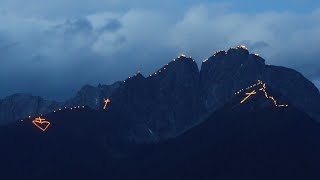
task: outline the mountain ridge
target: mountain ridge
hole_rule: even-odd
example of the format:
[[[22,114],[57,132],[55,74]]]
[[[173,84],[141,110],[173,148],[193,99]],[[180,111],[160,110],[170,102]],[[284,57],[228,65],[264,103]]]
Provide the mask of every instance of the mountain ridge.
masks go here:
[[[102,110],[104,99],[110,98],[111,102],[108,107],[123,113],[127,119],[127,123],[131,124],[128,131],[132,140],[139,142],[144,142],[146,137],[151,135],[153,140],[159,140],[173,137],[198,123],[209,114],[222,107],[231,99],[238,90],[251,85],[259,80],[262,80],[289,99],[292,104],[309,115],[320,122],[320,101],[320,94],[318,89],[300,73],[294,70],[287,68],[275,66],[265,65],[265,60],[256,54],[250,54],[248,50],[245,46],[239,46],[225,51],[221,50],[216,52],[201,64],[201,69],[199,69],[194,59],[181,55],[156,71],[155,73],[145,77],[139,72],[121,82],[117,82],[111,85],[101,85],[97,87],[89,86],[85,86],[78,92],[76,96],[57,106],[72,107],[85,105],[97,110]],[[53,103],[54,108],[49,108],[45,111],[34,111],[31,115],[51,112],[57,105]],[[3,108],[0,108],[0,117],[6,116],[7,112],[1,112]],[[3,102],[0,100],[0,107],[4,107]],[[28,111],[24,117],[30,115]]]
[[[52,126],[45,132],[38,130],[31,122],[32,118],[28,118],[5,127],[0,127],[0,138],[3,146],[0,150],[1,154],[5,154],[2,159],[3,167],[2,179],[41,179],[45,176],[49,179],[101,179],[215,179],[239,179],[243,180],[254,179],[319,179],[320,175],[318,170],[320,157],[320,144],[318,140],[320,136],[320,126],[304,112],[300,111],[292,105],[282,108],[274,106],[270,99],[266,99],[262,91],[258,94],[254,95],[244,103],[240,103],[247,95],[247,91],[243,91],[233,97],[223,107],[208,115],[203,122],[172,138],[155,143],[141,143],[134,141],[123,143],[128,134],[126,130],[129,126],[117,108],[107,106],[108,111],[100,111],[85,107],[67,108],[58,113],[45,114],[43,118],[50,119]],[[255,86],[252,90],[259,90],[260,86]],[[272,87],[268,87],[268,93],[272,93]],[[274,96],[277,100],[282,97]],[[247,110],[256,107],[251,111]]]

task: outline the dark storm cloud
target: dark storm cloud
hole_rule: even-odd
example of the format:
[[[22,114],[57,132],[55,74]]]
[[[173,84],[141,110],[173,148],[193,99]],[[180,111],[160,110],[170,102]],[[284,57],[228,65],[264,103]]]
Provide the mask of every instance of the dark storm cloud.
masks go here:
[[[317,57],[320,50],[320,35],[320,10],[315,7],[310,11],[299,13],[287,11],[265,11],[250,13],[232,9],[231,3],[192,3],[188,1],[164,1],[156,3],[148,1],[142,6],[137,6],[136,1],[102,1],[98,0],[88,1],[64,1],[60,0],[45,2],[38,0],[26,1],[12,1],[4,0],[4,6],[0,6],[0,20],[3,24],[0,28],[0,44],[5,50],[0,50],[0,80],[2,87],[0,97],[19,92],[29,92],[51,98],[62,99],[72,96],[82,85],[89,84],[93,85],[111,83],[117,80],[122,80],[140,69],[146,76],[181,53],[185,53],[192,56],[199,62],[211,55],[215,50],[224,49],[241,44],[247,45],[252,53],[258,53],[265,58],[268,64],[281,65],[297,69],[318,85],[320,77],[320,63]],[[18,2],[21,7],[25,6],[30,8],[19,9],[15,6]]]

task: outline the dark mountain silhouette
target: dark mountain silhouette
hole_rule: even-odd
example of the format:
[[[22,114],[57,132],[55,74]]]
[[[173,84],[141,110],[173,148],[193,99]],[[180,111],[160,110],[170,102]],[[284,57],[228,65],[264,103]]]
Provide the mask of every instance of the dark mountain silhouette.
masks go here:
[[[249,86],[260,79],[269,84],[276,90],[280,92],[289,99],[294,106],[310,115],[315,119],[320,120],[320,108],[318,108],[320,100],[320,94],[318,89],[313,84],[297,71],[282,67],[267,65],[265,65],[265,60],[258,55],[254,54],[249,54],[249,52],[243,45],[238,47],[229,49],[227,52],[223,51],[218,51],[211,57],[202,64],[200,75],[201,83],[202,97],[206,107],[207,111],[212,112],[213,110],[223,106],[228,100],[232,98],[235,92],[242,88]]]
[[[235,179],[243,180],[270,179],[318,179],[320,174],[317,168],[320,164],[320,144],[318,140],[320,133],[319,125],[311,119],[304,113],[291,106],[282,108],[274,106],[272,100],[265,100],[264,95],[259,93],[242,105],[239,103],[245,96],[233,98],[228,104],[214,113],[203,123],[187,131],[178,137],[154,146],[149,150],[141,152],[137,162],[140,158],[144,161],[141,166],[137,165],[136,175],[137,179],[147,177],[146,179]]]
[[[121,83],[117,82],[110,85],[101,85],[94,87],[89,85],[85,85],[76,95],[76,96],[63,102],[59,102],[46,100],[38,96],[33,96],[30,94],[16,94],[5,98],[0,101],[0,125],[6,124],[15,121],[31,116],[49,113],[59,108],[66,107],[64,106],[72,107],[81,105],[85,105],[95,109],[102,106],[103,102],[103,97],[109,97],[113,91],[118,88]]]
[[[150,77],[145,78],[139,73],[128,79],[125,82],[117,91],[110,96],[111,101],[110,108],[116,108],[125,115],[128,122],[132,124],[130,127],[130,137],[133,141],[140,142],[151,140],[158,140],[176,136],[178,132],[181,132],[197,122],[199,119],[203,108],[200,101],[199,90],[199,72],[196,64],[193,59],[181,56],[163,67]]]
[[[206,118],[202,123],[189,129],[177,137],[154,144],[143,144],[126,141],[132,135],[128,130],[132,125],[127,123],[127,115],[120,111],[117,106],[108,106],[106,111],[99,111],[86,107],[77,107],[62,109],[56,112],[42,116],[51,122],[50,127],[44,132],[39,129],[31,123],[32,119],[27,118],[22,121],[9,124],[0,128],[1,179],[73,179],[216,179],[237,179],[241,180],[270,179],[319,179],[320,175],[318,169],[320,162],[320,132],[319,125],[305,113],[296,108],[283,96],[271,87],[267,86],[268,96],[261,90],[262,83],[238,93],[221,108]],[[250,92],[254,90],[258,92],[240,104],[247,96],[246,92]],[[280,103],[289,103],[289,106],[276,106],[271,96]],[[133,83],[144,79],[138,75],[137,79],[132,79]]]
[[[236,95],[234,93],[240,89],[247,87],[261,80],[272,86],[273,89],[280,93],[288,99],[290,103],[316,120],[320,121],[320,94],[318,89],[308,80],[299,73],[294,70],[275,66],[265,65],[265,60],[256,54],[251,54],[243,45],[226,51],[218,51],[211,57],[202,63],[201,71],[199,71],[194,60],[183,55],[180,56],[169,63],[150,76],[146,77],[138,73],[122,82],[118,82],[112,85],[104,85],[96,87],[88,86],[83,87],[78,93],[76,97],[62,103],[48,102],[49,105],[43,105],[37,101],[31,101],[25,102],[24,98],[19,96],[8,97],[4,100],[0,101],[0,117],[8,122],[18,118],[23,118],[28,116],[51,112],[58,106],[64,107],[65,106],[69,107],[85,105],[97,110],[102,109],[104,99],[107,98],[111,99],[110,107],[120,112],[124,117],[124,122],[128,127],[126,133],[130,141],[141,142],[155,142],[177,136],[177,135],[202,122],[209,114],[222,107]],[[21,103],[36,102],[28,105],[29,108],[19,108]],[[34,96],[26,99],[34,99]]]

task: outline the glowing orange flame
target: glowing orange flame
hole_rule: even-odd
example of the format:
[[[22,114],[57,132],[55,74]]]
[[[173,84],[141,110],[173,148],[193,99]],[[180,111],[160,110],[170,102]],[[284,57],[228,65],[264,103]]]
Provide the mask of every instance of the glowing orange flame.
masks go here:
[[[106,109],[108,103],[111,102],[109,98],[105,100],[104,99],[104,104],[105,102],[103,109]]]
[[[248,93],[246,93],[247,96],[240,102],[241,104],[246,101],[249,97],[257,93],[254,89],[252,92]]]
[[[257,81],[259,82],[255,84],[244,89],[250,90],[249,89],[256,87],[254,86],[262,85],[262,88],[258,89],[263,92],[265,97],[268,99],[271,99],[276,107],[288,107],[288,105],[286,104],[278,104],[277,100],[272,96],[269,96],[266,90],[266,84],[264,83],[260,80]],[[254,89],[252,92],[248,93],[246,93],[247,96],[240,102],[241,104],[246,101],[249,97],[257,93]],[[243,89],[242,89],[235,93],[236,94],[238,94],[245,90]]]
[[[271,99],[274,103],[275,106],[278,107],[288,107],[288,105],[283,104],[279,105],[277,102],[277,101],[273,96],[269,96],[266,90],[266,84],[264,83],[262,88],[258,89],[262,91],[263,91],[265,96],[267,99]]]
[[[187,56],[184,54],[182,54],[178,57],[181,58],[185,58]]]
[[[47,121],[39,116],[39,117],[34,119],[32,122],[36,127],[43,131],[46,131],[50,125],[50,123],[51,122]]]

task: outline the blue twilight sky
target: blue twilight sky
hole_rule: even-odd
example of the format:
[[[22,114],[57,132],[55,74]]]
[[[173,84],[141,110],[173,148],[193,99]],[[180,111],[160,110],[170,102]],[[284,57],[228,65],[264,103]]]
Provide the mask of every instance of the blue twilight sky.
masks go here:
[[[259,53],[270,64],[285,66],[298,70],[320,87],[320,0],[297,0],[239,1],[207,0],[203,1],[181,0],[82,0],[0,0],[0,98],[16,93],[23,92],[43,96],[49,99],[61,100],[73,96],[78,89],[85,84],[109,84],[115,81],[124,79],[140,70],[146,76],[162,66],[181,53],[194,57],[199,64],[216,50],[224,49],[241,44],[247,45],[252,53]]]

